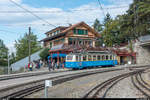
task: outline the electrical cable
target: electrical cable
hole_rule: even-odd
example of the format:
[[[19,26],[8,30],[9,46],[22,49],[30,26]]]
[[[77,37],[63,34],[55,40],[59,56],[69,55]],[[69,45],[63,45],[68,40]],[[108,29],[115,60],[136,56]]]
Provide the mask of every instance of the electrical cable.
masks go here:
[[[98,10],[96,9],[83,9],[81,10],[73,10],[59,11],[54,11],[48,10],[50,11],[46,10],[48,11],[30,11],[30,12],[35,13],[57,13],[70,12],[83,11],[89,11]],[[30,13],[26,11],[25,11],[0,11],[0,13]],[[121,6],[119,7],[115,7],[103,8],[104,9],[115,9],[128,7],[130,6]]]
[[[42,21],[54,27],[56,27],[56,26],[52,24],[38,16],[27,9],[23,7],[17,3],[11,0],[8,0],[17,6],[23,9],[27,12],[31,14]]]

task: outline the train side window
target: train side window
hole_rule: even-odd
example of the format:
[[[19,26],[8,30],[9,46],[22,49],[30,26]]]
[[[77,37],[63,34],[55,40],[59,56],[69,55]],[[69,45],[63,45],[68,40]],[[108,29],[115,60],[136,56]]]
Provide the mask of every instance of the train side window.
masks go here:
[[[92,59],[91,55],[88,55],[88,61],[91,61]]]
[[[99,54],[97,57],[97,60],[101,60],[101,58]]]
[[[106,55],[106,60],[108,60],[108,55]]]
[[[110,60],[112,60],[112,55],[110,55]]]
[[[68,57],[67,55],[67,60],[72,60],[74,58],[72,57],[74,56],[70,55]]]
[[[83,56],[83,61],[86,61],[86,55]]]
[[[76,57],[76,61],[78,61],[79,60],[77,55]]]
[[[93,61],[96,61],[96,55],[93,55]]]
[[[104,60],[104,55],[102,55],[102,60]]]

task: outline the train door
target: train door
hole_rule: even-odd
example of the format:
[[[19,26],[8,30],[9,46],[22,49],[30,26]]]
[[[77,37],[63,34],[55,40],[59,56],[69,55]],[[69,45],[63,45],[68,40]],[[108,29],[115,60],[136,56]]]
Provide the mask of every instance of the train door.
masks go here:
[[[79,55],[79,69],[82,68],[82,55]]]

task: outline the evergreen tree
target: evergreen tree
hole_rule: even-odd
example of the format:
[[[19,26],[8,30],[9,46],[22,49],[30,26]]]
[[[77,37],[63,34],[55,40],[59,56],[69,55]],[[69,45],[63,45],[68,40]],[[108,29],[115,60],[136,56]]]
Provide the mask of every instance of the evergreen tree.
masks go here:
[[[7,65],[7,61],[8,49],[3,42],[4,41],[0,39],[0,65],[2,66],[6,66]]]
[[[112,20],[112,19],[109,13],[107,13],[105,18],[104,19],[104,26],[107,26],[107,23]]]
[[[95,19],[93,26],[93,27],[95,30],[96,31],[99,33],[101,33],[103,29],[102,26],[103,26],[98,19]]]
[[[22,38],[17,41],[16,41],[15,45],[16,49],[16,60],[19,60],[28,56],[29,56],[29,34],[26,33],[23,38]],[[36,52],[40,49],[40,46],[38,45],[37,36],[32,33],[30,35],[30,40],[31,44],[30,48],[31,46],[31,54],[35,53]]]

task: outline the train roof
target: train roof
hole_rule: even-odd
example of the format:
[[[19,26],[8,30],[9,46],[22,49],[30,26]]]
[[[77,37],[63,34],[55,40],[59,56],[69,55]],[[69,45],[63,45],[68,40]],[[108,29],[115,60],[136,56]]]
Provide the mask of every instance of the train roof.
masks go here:
[[[69,53],[69,55],[73,55],[86,54],[114,54],[114,52],[110,51],[86,51],[84,52],[79,52]]]

